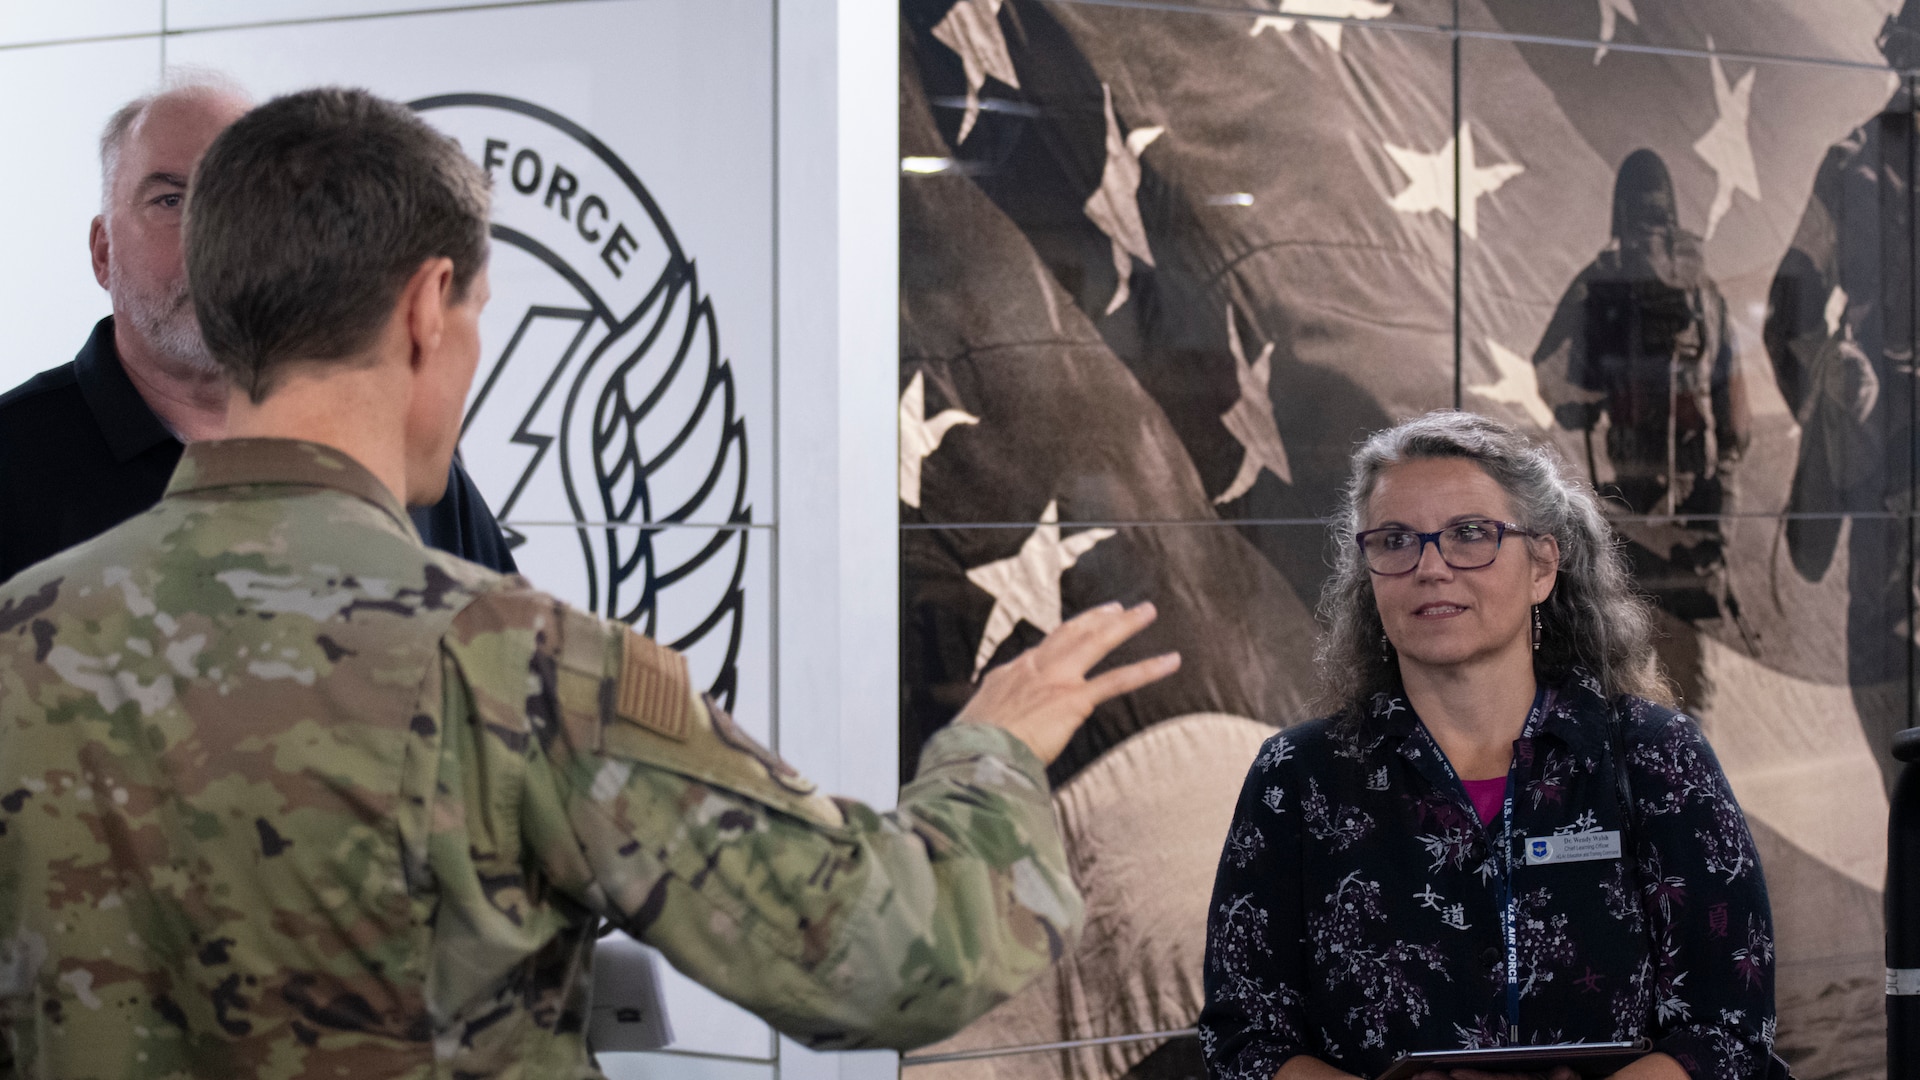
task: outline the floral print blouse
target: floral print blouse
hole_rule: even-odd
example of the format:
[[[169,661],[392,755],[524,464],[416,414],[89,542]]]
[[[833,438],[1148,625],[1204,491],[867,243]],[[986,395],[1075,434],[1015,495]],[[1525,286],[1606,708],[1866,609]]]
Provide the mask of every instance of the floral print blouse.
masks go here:
[[[1270,1080],[1287,1058],[1304,1053],[1364,1077],[1379,1074],[1402,1052],[1647,1037],[1698,1080],[1747,1080],[1765,1075],[1774,1033],[1774,952],[1767,894],[1749,830],[1712,752],[1692,718],[1638,698],[1604,699],[1597,681],[1579,672],[1560,686],[1544,688],[1514,756],[1510,831],[1498,816],[1483,825],[1449,766],[1404,697],[1379,695],[1365,717],[1317,719],[1269,738],[1249,771],[1220,860],[1209,916],[1200,1038],[1214,1080]],[[1615,745],[1625,746],[1634,816],[1621,835],[1629,856],[1528,864],[1527,838],[1624,829]],[[1505,917],[1508,873],[1516,899],[1517,1025],[1510,1030]]]

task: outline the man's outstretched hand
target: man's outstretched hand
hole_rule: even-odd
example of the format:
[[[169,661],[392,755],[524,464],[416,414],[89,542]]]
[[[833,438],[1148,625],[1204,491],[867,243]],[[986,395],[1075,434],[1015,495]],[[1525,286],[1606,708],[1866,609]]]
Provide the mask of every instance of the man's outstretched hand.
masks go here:
[[[955,720],[1000,726],[1025,742],[1042,761],[1049,764],[1061,753],[1076,730],[1099,704],[1157,681],[1179,670],[1181,656],[1175,651],[1108,671],[1090,680],[1086,674],[1116,648],[1153,622],[1158,613],[1150,602],[1128,609],[1114,602],[1086,611],[1061,625],[1037,645],[1010,662],[986,673],[977,692]]]

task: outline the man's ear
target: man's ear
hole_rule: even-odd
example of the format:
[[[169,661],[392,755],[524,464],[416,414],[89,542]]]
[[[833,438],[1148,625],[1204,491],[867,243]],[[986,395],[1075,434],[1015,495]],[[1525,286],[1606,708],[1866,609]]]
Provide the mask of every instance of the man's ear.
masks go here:
[[[88,239],[92,267],[98,284],[104,289],[109,287],[109,263],[110,257],[109,242],[104,215],[96,215],[91,222]]]
[[[403,290],[401,304],[411,340],[410,364],[416,369],[425,361],[439,351],[445,331],[447,313],[453,302],[453,263],[449,257],[438,257],[424,261]]]

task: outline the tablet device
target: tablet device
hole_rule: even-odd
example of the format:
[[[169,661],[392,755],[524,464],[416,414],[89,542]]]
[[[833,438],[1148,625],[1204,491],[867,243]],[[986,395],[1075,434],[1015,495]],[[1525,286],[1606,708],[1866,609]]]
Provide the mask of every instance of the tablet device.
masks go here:
[[[1534,1045],[1486,1049],[1417,1052],[1400,1056],[1376,1080],[1407,1080],[1427,1070],[1475,1069],[1491,1073],[1514,1072],[1543,1074],[1560,1065],[1567,1065],[1582,1077],[1595,1078],[1609,1076],[1652,1051],[1650,1042],[1643,1038],[1629,1042]]]

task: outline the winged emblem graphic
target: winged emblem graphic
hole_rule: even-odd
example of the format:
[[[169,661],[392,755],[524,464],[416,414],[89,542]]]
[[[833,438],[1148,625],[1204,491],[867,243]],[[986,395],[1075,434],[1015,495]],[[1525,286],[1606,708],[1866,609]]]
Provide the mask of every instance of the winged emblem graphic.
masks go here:
[[[501,521],[522,571],[539,586],[634,627],[687,655],[697,683],[730,708],[737,694],[751,510],[747,504],[748,440],[730,365],[721,350],[715,310],[663,212],[632,170],[585,128],[540,105],[497,95],[462,92],[415,101],[413,107],[456,139],[494,180],[492,300],[483,319],[484,353],[461,433],[463,458]]]

